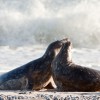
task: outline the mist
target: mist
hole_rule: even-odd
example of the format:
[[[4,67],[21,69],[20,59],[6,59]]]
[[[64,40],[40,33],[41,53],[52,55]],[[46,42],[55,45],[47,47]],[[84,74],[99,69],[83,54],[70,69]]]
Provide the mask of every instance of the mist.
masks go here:
[[[44,44],[48,45],[50,42],[67,37],[71,39],[72,42],[74,47],[83,48],[100,48],[100,38],[99,40],[100,34],[100,1],[98,0],[26,0],[28,1],[22,0],[0,0],[0,46],[6,46],[4,45],[11,46],[17,46],[15,47],[22,46],[29,46],[37,44]]]

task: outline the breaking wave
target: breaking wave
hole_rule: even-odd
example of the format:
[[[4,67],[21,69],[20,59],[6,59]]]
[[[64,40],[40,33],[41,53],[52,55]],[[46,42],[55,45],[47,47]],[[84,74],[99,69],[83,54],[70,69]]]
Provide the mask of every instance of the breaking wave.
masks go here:
[[[0,45],[19,46],[24,46],[38,44],[48,44],[53,41],[58,39],[62,39],[63,38],[68,37],[72,40],[74,47],[83,47],[92,48],[97,47],[95,48],[100,48],[100,12],[100,1],[98,0],[25,0],[0,0]]]

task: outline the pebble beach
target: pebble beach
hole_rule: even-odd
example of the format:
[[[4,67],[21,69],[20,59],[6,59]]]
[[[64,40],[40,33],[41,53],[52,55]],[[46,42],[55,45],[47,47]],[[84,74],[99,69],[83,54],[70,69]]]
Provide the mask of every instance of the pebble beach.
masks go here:
[[[98,92],[58,92],[54,91],[54,92],[52,91],[51,93],[48,89],[48,91],[0,91],[0,100],[100,100],[100,93]]]

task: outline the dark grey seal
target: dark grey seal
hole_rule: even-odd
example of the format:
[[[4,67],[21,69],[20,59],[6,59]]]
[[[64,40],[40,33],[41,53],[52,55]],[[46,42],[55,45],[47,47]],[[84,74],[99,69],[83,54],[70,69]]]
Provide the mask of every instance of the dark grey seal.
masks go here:
[[[65,44],[64,43],[59,53],[55,58],[52,64],[52,70],[53,76],[55,83],[57,86],[58,91],[63,91],[76,92],[74,91],[83,92],[89,92],[100,91],[100,71],[89,68],[75,64],[72,61],[72,57],[71,48],[72,44],[71,43],[69,39]]]
[[[40,58],[32,61],[22,66],[8,72],[0,76],[0,90],[24,90],[22,89],[31,90],[38,90],[43,88],[47,85],[48,85],[49,82],[51,77],[51,64],[53,60],[57,54],[59,52],[62,45],[66,40],[67,39],[62,39],[64,40],[56,41],[54,42],[49,45],[44,55]]]

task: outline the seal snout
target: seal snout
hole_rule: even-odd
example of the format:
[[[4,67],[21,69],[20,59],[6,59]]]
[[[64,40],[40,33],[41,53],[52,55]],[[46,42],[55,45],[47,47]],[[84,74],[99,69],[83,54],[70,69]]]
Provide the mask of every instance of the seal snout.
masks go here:
[[[69,47],[73,47],[71,45],[73,44],[71,42],[68,38],[67,40],[64,44],[63,42],[62,49],[63,50],[67,49],[67,51]]]
[[[67,46],[71,46],[71,44],[72,44],[70,40],[69,40],[64,44]]]
[[[66,38],[61,40],[62,44],[66,43],[66,42],[70,39]]]
[[[69,39],[67,38],[64,39],[56,41],[56,45],[58,45],[58,48],[63,46],[64,43],[65,45],[66,41],[67,43]]]
[[[64,45],[65,44],[70,46],[72,44],[69,38],[66,38],[61,40],[62,45]]]

